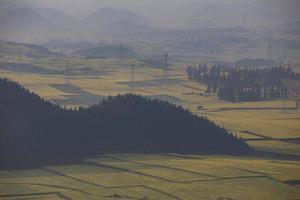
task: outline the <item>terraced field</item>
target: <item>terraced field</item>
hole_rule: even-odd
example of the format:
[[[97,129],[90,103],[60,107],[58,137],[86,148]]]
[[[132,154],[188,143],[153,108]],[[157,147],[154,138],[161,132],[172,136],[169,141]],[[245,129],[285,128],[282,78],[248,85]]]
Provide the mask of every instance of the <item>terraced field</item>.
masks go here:
[[[298,199],[300,194],[299,186],[293,184],[290,180],[299,180],[300,177],[299,168],[300,161],[292,161],[272,159],[264,159],[252,157],[248,157],[210,156],[187,156],[171,154],[166,154],[162,155],[105,155],[85,160],[80,163],[72,165],[56,166],[49,166],[39,169],[34,170],[12,171],[0,171],[0,198],[3,199],[178,199],[256,199]]]
[[[42,74],[10,71],[7,68],[0,70],[0,77],[8,77],[19,82],[32,91],[53,102],[70,107],[84,106],[96,103],[109,95],[116,95],[131,92],[147,96],[151,98],[159,98],[182,106],[199,115],[204,115],[245,140],[249,145],[259,151],[254,154],[243,157],[235,157],[216,155],[205,156],[197,155],[100,155],[94,158],[87,159],[78,164],[59,166],[47,166],[41,169],[14,171],[0,171],[0,199],[144,199],[180,199],[185,200],[212,199],[216,200],[237,199],[300,199],[300,150],[299,146],[300,138],[300,110],[296,108],[296,99],[245,103],[231,103],[218,100],[215,96],[206,96],[205,91],[205,86],[188,80],[184,70],[187,64],[181,63],[176,65],[166,73],[161,70],[144,66],[139,68],[139,62],[132,60],[123,61],[115,60],[90,60],[72,58],[68,59],[42,59],[29,62],[35,65],[54,70],[64,70],[66,63],[77,71],[67,76],[63,74]],[[99,73],[89,74],[79,69],[89,67]]]

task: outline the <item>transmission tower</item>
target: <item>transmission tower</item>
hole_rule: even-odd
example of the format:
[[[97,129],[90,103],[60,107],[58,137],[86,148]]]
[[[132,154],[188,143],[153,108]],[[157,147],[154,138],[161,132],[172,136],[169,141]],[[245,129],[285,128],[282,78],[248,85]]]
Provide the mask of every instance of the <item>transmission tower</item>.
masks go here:
[[[268,40],[268,60],[272,60],[273,56],[272,58],[273,50],[273,37],[269,37]]]
[[[211,63],[214,63],[215,59],[215,55],[213,54],[215,54],[214,50],[215,44],[215,40],[214,42],[213,35],[211,34],[209,34],[207,40],[209,44],[210,48],[209,54],[209,58],[208,58]]]
[[[22,55],[22,50],[23,49],[19,48],[18,55],[18,69],[17,76],[18,82],[21,82],[22,80],[22,74],[23,76],[22,67],[23,60]]]
[[[286,48],[282,49],[282,61],[281,59],[282,64],[286,64],[285,63],[287,57],[286,53],[286,49],[284,49]]]
[[[168,58],[169,60],[168,54],[166,51],[165,54],[163,56],[163,67],[162,65],[163,71],[163,77],[166,79],[168,79]]]
[[[65,65],[65,75],[64,73],[65,84],[68,85],[69,83],[69,74],[70,76],[69,62],[70,61],[66,60]]]
[[[120,41],[119,48],[119,60],[122,60],[123,56],[123,49],[122,44]]]
[[[285,91],[283,96],[282,94],[282,113],[287,113],[288,111],[287,107],[286,102],[289,96],[288,91],[286,94]],[[284,80],[283,84],[286,85],[285,81]]]
[[[130,77],[131,83],[130,90],[132,94],[134,91],[134,85],[133,87],[135,80],[135,70],[137,63],[136,65],[136,61],[131,65],[130,70]]]
[[[282,113],[287,113],[287,109],[286,100],[284,96],[282,99]]]
[[[214,58],[214,50],[212,48],[210,51],[210,59],[211,63],[213,63],[215,59]]]
[[[242,26],[245,27],[247,26],[247,14],[243,13],[245,14],[242,14]]]

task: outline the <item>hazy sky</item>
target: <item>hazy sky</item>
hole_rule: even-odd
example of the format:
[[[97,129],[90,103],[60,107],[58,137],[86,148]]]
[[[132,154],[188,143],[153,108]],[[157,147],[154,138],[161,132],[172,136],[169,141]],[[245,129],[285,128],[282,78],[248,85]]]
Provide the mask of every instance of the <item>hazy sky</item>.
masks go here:
[[[239,24],[241,20],[237,18],[243,14],[247,14],[250,22],[253,24],[268,20],[270,21],[275,20],[277,21],[281,19],[286,18],[293,20],[299,20],[300,0],[0,0],[0,6],[4,7],[5,6],[19,4],[30,4],[34,6],[57,8],[77,17],[84,17],[96,10],[102,7],[111,7],[131,10],[145,17],[154,23],[160,25],[181,24],[193,20],[211,20],[220,23],[224,20],[224,24],[231,22],[233,26]],[[264,17],[267,19],[259,19]]]

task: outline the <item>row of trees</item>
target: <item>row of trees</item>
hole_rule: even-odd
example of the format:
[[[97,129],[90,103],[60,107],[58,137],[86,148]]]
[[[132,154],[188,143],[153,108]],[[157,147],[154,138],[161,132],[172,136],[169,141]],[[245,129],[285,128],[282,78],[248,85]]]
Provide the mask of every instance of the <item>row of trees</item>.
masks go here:
[[[131,94],[107,98],[98,104],[87,108],[73,109],[64,109],[40,98],[16,83],[6,79],[0,79],[0,168],[37,166],[53,162],[67,162],[71,159],[78,161],[84,157],[101,153],[207,153],[238,154],[248,152],[249,148],[245,143],[204,117],[199,117],[178,106],[158,100],[154,100]]]
[[[232,101],[259,101],[285,97],[289,95],[289,90],[284,81],[298,78],[296,74],[293,70],[291,66],[275,66],[267,68],[259,68],[243,67],[227,68],[221,65],[215,65],[209,68],[205,63],[204,65],[194,66],[188,66],[186,71],[190,80],[194,80],[208,85],[206,93],[216,93],[220,99]]]

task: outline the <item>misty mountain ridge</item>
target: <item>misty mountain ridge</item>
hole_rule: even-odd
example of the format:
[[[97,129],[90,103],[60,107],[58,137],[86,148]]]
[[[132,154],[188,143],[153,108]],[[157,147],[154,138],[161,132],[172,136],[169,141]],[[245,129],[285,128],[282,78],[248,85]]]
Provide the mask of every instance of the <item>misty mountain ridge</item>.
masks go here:
[[[168,26],[161,28],[152,24],[146,19],[133,12],[125,10],[121,10],[105,7],[100,9],[83,19],[78,19],[56,9],[44,7],[42,8],[36,7],[20,8],[22,7],[10,11],[0,19],[0,39],[6,41],[18,41],[24,43],[31,43],[46,44],[50,41],[62,41],[54,44],[56,50],[65,50],[63,46],[66,41],[81,42],[100,43],[104,41],[110,41],[110,43],[118,43],[115,41],[121,41],[129,43],[151,42],[149,43],[158,42],[162,45],[156,49],[152,48],[139,49],[139,54],[148,53],[156,53],[156,51],[165,51],[162,49],[169,48],[171,52],[179,54],[195,54],[204,53],[208,54],[210,49],[216,49],[221,52],[228,48],[244,46],[250,48],[259,46],[259,41],[264,41],[264,38],[269,37],[270,32],[277,32],[281,31],[283,34],[299,35],[300,30],[293,26],[293,24],[297,25],[299,23],[285,23],[286,26],[272,26],[269,31],[267,27],[256,29],[238,25],[230,26],[218,26],[214,18],[209,19],[201,17],[201,13],[191,13],[196,17],[190,18],[191,24],[187,23],[185,28],[180,27],[172,29]],[[282,41],[282,46],[289,46],[296,41],[298,46],[297,37],[290,37],[295,39],[295,41]],[[68,49],[69,53],[77,50],[94,46],[93,44],[89,46],[83,46],[78,48]],[[173,45],[165,44],[166,41],[172,42]]]
[[[85,22],[94,26],[98,26],[102,25],[116,22],[121,21],[125,21],[130,22],[137,25],[144,25],[151,26],[150,22],[139,15],[133,12],[126,10],[120,10],[107,7],[103,7],[105,8],[101,8],[83,20],[85,21]]]
[[[145,25],[139,25],[128,21],[120,20],[122,21],[118,21],[104,24],[97,29],[96,32],[97,34],[101,35],[115,37],[120,37],[133,38],[137,39],[137,37],[145,37],[145,34],[149,34],[152,32],[156,31],[160,31],[160,29]]]
[[[19,9],[13,10],[9,12],[4,16],[1,19],[1,25],[5,26],[12,25],[10,26],[22,25],[22,23],[26,23],[20,28],[24,28],[26,26],[30,25],[30,22],[32,25],[30,26],[38,25],[43,27],[54,28],[52,24],[44,18],[31,8],[21,8]]]
[[[118,10],[110,8],[102,8],[83,20],[70,16],[59,10],[45,7],[41,8],[37,7],[21,7],[8,11],[5,15],[0,18],[0,26],[1,28],[0,33],[3,40],[19,40],[55,38],[70,38],[89,37],[95,33],[107,34],[111,34],[115,35],[116,32],[120,33],[122,31],[129,33],[136,32],[144,32],[147,30],[151,30],[151,24],[144,18],[130,11],[124,10]]]
[[[59,31],[59,28],[53,24],[37,13],[37,12],[30,8],[22,8],[15,10],[11,11],[4,16],[0,19],[0,27],[1,27],[0,31],[1,35],[10,38],[10,37],[31,38],[38,37],[42,37],[44,38],[50,36],[48,35],[53,35]]]
[[[80,31],[81,27],[84,26],[84,22],[76,18],[66,14],[62,11],[55,9],[44,7],[42,8],[35,8],[34,10],[43,17],[53,24],[54,24],[61,29],[65,29],[72,30]]]

